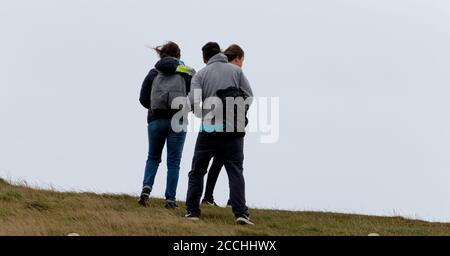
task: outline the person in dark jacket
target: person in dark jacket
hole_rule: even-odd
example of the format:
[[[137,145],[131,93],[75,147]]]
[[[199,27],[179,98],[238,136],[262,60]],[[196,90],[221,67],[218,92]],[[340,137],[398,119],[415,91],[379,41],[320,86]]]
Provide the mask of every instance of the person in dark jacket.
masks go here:
[[[214,157],[213,161],[210,168],[208,172],[207,181],[206,185],[204,198],[202,201],[203,204],[214,206],[217,206],[213,196],[215,187],[220,173],[224,165],[223,160],[218,157]],[[227,48],[223,53],[227,56],[228,62],[242,68],[243,66],[245,54],[243,50],[238,44],[233,44]],[[228,200],[227,207],[231,207],[231,200]]]
[[[189,95],[190,102],[196,116],[201,116],[202,120],[201,130],[198,135],[189,178],[188,189],[186,201],[187,212],[185,216],[186,220],[199,220],[201,213],[200,205],[203,192],[204,181],[204,177],[207,172],[208,166],[211,159],[216,157],[222,160],[228,175],[230,190],[230,198],[233,212],[235,216],[237,224],[244,224],[253,225],[246,203],[245,192],[245,184],[243,163],[244,159],[244,139],[245,133],[239,132],[239,129],[234,132],[229,132],[226,126],[227,120],[216,120],[223,112],[223,108],[208,108],[208,104],[204,104],[211,99],[217,101],[218,91],[223,91],[232,88],[237,88],[245,94],[248,100],[247,104],[250,105],[253,98],[253,93],[248,80],[240,67],[229,63],[227,57],[222,53],[218,44],[214,42],[209,42],[202,48],[204,61],[207,65],[195,75],[192,80],[192,89]]]
[[[168,171],[165,198],[166,196],[166,208],[172,209],[179,207],[176,203],[176,193],[178,182],[181,158],[186,136],[186,129],[178,129],[174,130],[171,123],[172,118],[179,110],[167,109],[169,110],[152,109],[151,97],[153,84],[158,75],[163,74],[167,76],[181,76],[184,78],[187,94],[190,90],[191,79],[195,71],[191,68],[187,67],[180,59],[181,53],[179,46],[173,42],[168,43],[155,49],[161,59],[156,63],[155,68],[151,69],[143,82],[139,99],[142,106],[148,109],[147,121],[148,126],[149,151],[145,168],[145,172],[142,192],[139,200],[139,204],[144,207],[148,206],[150,194],[153,188],[155,178],[161,159],[162,152],[167,140],[167,165]],[[180,126],[185,127],[187,120],[180,120]]]

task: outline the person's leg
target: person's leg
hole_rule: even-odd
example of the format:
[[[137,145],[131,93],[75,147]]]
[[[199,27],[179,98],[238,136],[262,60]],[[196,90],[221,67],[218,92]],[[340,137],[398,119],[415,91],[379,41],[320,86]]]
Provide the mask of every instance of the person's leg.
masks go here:
[[[153,187],[154,181],[159,165],[161,161],[162,150],[163,150],[167,134],[164,128],[161,124],[161,120],[154,120],[148,124],[149,151],[145,169],[145,172],[143,184],[144,188],[148,188],[151,190]]]
[[[186,136],[186,132],[184,131],[176,133],[171,130],[167,138],[167,164],[168,172],[167,177],[166,194],[165,192],[166,201],[173,203],[175,203],[176,199],[176,192],[179,178],[180,164]]]
[[[214,198],[213,194],[219,175],[221,170],[223,166],[223,160],[219,157],[214,157],[213,162],[209,170],[207,180],[205,191],[204,201],[211,202],[209,203],[214,203]]]
[[[211,158],[215,155],[217,144],[214,138],[208,135],[203,134],[199,133],[197,140],[192,164],[192,168],[189,174],[189,180],[187,196],[186,202],[187,210],[188,214],[199,217],[201,213],[200,208],[200,202],[203,191],[204,174],[206,174]]]
[[[227,172],[229,178],[230,194],[230,199],[233,212],[237,218],[245,216],[249,216],[248,209],[246,205],[245,190],[245,182],[243,172],[243,164],[244,156],[243,152],[244,138],[240,137],[235,138],[231,138],[226,140],[221,149],[220,155],[223,155],[225,168]]]

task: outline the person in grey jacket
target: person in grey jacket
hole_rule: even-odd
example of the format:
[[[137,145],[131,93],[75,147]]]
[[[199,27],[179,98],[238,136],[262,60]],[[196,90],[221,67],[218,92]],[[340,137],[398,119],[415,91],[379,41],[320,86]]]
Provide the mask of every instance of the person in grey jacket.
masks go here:
[[[216,157],[213,160],[208,172],[204,198],[203,197],[202,204],[213,206],[218,206],[214,199],[214,190],[220,173],[223,166],[223,160]],[[236,44],[232,44],[223,52],[227,57],[229,63],[239,66],[241,68],[243,67],[245,56],[245,52],[240,46]],[[227,207],[231,207],[231,202],[229,199],[227,202]]]
[[[192,78],[191,89],[189,96],[191,103],[194,107],[194,113],[198,116],[202,116],[202,125],[197,140],[191,170],[189,174],[189,182],[186,202],[187,210],[186,218],[190,220],[197,220],[201,217],[200,202],[203,191],[204,176],[207,172],[210,160],[215,157],[222,159],[229,178],[230,192],[230,199],[233,212],[236,218],[236,223],[253,225],[246,205],[245,190],[245,182],[243,172],[243,165],[244,155],[243,151],[244,143],[244,137],[241,132],[227,132],[222,118],[216,118],[222,116],[223,109],[215,107],[219,104],[217,96],[217,92],[232,87],[240,88],[248,97],[246,103],[250,106],[253,95],[252,90],[248,81],[241,68],[235,65],[228,63],[227,57],[221,52],[220,47],[217,43],[211,42],[202,47],[204,61],[207,65]]]

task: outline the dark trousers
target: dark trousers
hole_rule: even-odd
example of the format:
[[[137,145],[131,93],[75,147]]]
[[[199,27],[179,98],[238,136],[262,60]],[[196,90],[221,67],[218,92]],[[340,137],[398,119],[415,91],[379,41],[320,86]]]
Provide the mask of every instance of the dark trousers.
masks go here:
[[[192,169],[189,174],[189,184],[186,202],[188,212],[194,215],[201,216],[200,202],[203,191],[204,177],[206,175],[210,160],[214,157],[222,160],[229,178],[230,194],[230,199],[233,212],[237,218],[248,214],[248,209],[246,205],[245,194],[245,182],[243,174],[243,164],[244,156],[243,152],[244,138],[242,137],[231,136],[225,133],[212,133],[200,132],[197,139],[194,156],[192,164]]]
[[[214,158],[210,168],[209,169],[206,184],[204,199],[210,201],[214,201],[214,195],[213,197],[215,187],[220,173],[223,166],[224,166],[223,159],[220,158],[216,156]]]

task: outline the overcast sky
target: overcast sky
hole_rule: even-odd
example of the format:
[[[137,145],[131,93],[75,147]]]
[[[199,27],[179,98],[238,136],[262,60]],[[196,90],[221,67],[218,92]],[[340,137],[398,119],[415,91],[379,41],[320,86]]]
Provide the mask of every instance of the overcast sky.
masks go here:
[[[172,39],[182,47],[182,59],[197,70],[203,67],[200,48],[206,41],[218,41],[224,48],[232,43],[239,43],[246,52],[245,72],[251,83],[256,96],[280,97],[280,138],[277,144],[260,144],[260,133],[251,133],[245,141],[245,171],[247,183],[247,197],[249,206],[301,210],[322,210],[355,213],[405,216],[430,220],[450,221],[450,47],[450,2],[445,0],[407,0],[213,1],[166,1],[72,0],[0,1],[0,175],[42,186],[52,185],[59,189],[138,194],[141,187],[147,151],[146,110],[139,105],[138,96],[142,80],[158,58],[146,45],[155,46]],[[179,199],[185,200],[188,176],[196,135],[190,132],[186,142],[178,193]],[[218,201],[225,204],[228,193],[225,171],[220,178],[216,194]],[[165,188],[166,167],[162,164],[155,185],[155,196],[162,196]]]

